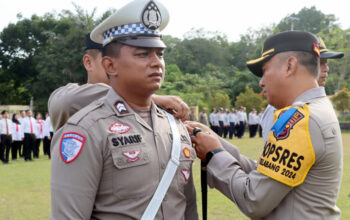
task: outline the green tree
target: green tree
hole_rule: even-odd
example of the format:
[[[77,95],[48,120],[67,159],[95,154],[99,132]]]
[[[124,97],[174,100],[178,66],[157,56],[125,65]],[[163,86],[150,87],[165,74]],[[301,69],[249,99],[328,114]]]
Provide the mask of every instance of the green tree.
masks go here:
[[[254,108],[259,112],[261,109],[266,107],[266,103],[261,95],[258,94],[254,92],[252,88],[249,88],[248,86],[245,88],[245,92],[238,95],[235,103],[237,108],[240,106],[245,106],[247,110],[247,112],[249,112]]]
[[[345,88],[343,89],[334,95],[333,95],[331,99],[333,103],[336,110],[342,113],[347,112],[345,111],[350,111],[350,91],[347,89]]]

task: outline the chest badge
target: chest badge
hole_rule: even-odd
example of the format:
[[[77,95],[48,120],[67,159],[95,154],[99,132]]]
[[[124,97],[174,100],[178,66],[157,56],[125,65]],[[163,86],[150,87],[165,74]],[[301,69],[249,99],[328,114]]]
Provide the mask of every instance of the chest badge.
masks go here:
[[[140,160],[139,156],[141,152],[141,150],[137,150],[133,151],[123,152],[123,154],[126,158],[127,156],[127,162],[134,162]]]
[[[184,155],[186,158],[190,158],[191,154],[191,152],[189,148],[187,147],[186,146],[183,150]]]
[[[62,159],[65,163],[69,163],[73,161],[77,158],[81,151],[84,145],[86,137],[78,133],[72,132],[67,132],[69,133],[64,133],[61,138],[60,147],[60,154]]]
[[[121,134],[128,132],[130,130],[130,126],[128,126],[128,125],[116,122],[112,124],[109,128],[110,131],[114,133]]]
[[[188,180],[190,176],[190,170],[183,169],[182,171],[181,169],[181,173],[182,173],[184,177],[186,182],[188,182]]]

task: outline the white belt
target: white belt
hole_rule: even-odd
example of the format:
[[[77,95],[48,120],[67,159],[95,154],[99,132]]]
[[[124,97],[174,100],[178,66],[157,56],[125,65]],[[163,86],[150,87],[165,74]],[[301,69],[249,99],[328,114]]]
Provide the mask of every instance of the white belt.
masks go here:
[[[180,136],[174,116],[168,113],[167,115],[170,125],[172,133],[173,141],[172,146],[171,157],[167,165],[161,180],[150,202],[142,216],[141,220],[153,220],[156,214],[157,213],[166,193],[175,175],[177,168],[179,164],[179,160],[181,149],[181,145]]]

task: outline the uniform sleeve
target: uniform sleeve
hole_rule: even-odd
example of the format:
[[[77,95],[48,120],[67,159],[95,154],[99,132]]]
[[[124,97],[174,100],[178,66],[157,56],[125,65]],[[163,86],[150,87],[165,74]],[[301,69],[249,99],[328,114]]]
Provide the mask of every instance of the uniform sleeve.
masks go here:
[[[98,188],[103,167],[103,154],[99,147],[97,138],[89,132],[80,127],[67,124],[54,135],[53,142],[51,149],[52,158],[51,159],[51,205],[52,209],[51,218],[52,220],[71,219],[90,219],[94,204],[95,198]],[[80,152],[75,159],[68,163],[64,162],[63,157],[61,154],[61,143],[66,134],[77,134],[80,138],[84,136],[85,140]],[[66,144],[65,147],[70,145]]]
[[[221,145],[222,145],[224,149],[234,157],[240,164],[242,170],[247,173],[251,172],[251,171],[256,169],[257,165],[256,161],[253,160],[241,154],[240,153],[237,147],[233,145],[225,140],[221,138],[220,139]]]
[[[208,183],[210,187],[214,187],[224,194],[228,198],[235,202],[242,212],[251,218],[260,218],[269,214],[279,204],[292,188],[274,180],[258,172],[257,170],[253,170],[249,173],[244,171],[240,163],[237,159],[227,152],[224,151],[219,153],[215,154],[207,166],[208,174]]]
[[[56,131],[65,124],[68,119],[74,114],[78,111],[92,102],[106,95],[110,86],[100,83],[98,84],[87,84],[80,86],[76,84],[69,84],[63,87],[56,89],[50,96],[48,103],[48,109],[54,131]]]
[[[185,192],[186,198],[186,204],[185,216],[185,220],[198,220],[198,216],[196,200],[196,192],[193,181],[192,168],[191,166],[191,173],[188,184],[186,184]]]

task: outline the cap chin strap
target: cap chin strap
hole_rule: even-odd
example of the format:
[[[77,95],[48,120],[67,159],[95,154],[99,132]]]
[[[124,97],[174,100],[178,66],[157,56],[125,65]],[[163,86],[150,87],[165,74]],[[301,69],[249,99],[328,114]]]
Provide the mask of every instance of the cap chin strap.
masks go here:
[[[179,164],[179,160],[181,149],[181,144],[179,131],[175,120],[174,116],[168,113],[166,113],[169,121],[172,133],[173,141],[172,145],[171,158],[168,163],[162,178],[151,200],[142,216],[141,220],[153,220],[155,216],[158,211],[160,206],[171,183],[174,177]]]

